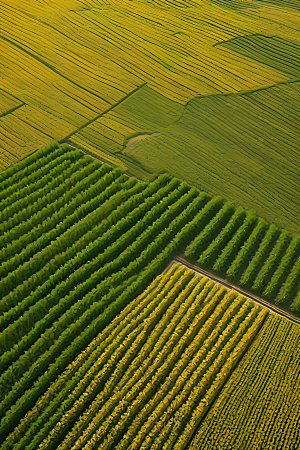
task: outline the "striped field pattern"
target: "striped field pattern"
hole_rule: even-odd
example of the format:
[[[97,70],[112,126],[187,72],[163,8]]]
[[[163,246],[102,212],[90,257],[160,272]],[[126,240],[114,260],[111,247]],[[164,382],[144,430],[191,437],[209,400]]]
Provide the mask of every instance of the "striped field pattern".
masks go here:
[[[173,263],[169,270],[156,278],[143,293],[127,305],[122,311],[66,368],[52,383],[3,443],[0,449],[92,449],[97,448],[114,449],[165,448],[183,449],[207,408],[216,396],[266,319],[268,313],[234,291],[229,291],[179,264]]]
[[[235,92],[285,81],[290,78],[289,72],[244,55],[224,44],[232,39],[257,33],[257,14],[259,11],[259,28],[261,34],[273,33],[283,40],[300,40],[299,27],[300,18],[295,13],[293,21],[287,14],[289,3],[284,1],[281,8],[272,8],[272,2],[234,0],[235,8],[226,8],[226,1],[194,0],[185,1],[179,0],[137,0],[133,3],[129,0],[47,0],[40,2],[34,0],[2,0],[0,7],[1,78],[0,99],[7,95],[19,99],[21,107],[0,119],[0,168],[5,167],[45,144],[51,139],[61,140],[113,106],[123,98],[145,83],[152,89],[167,98],[183,105],[197,94],[205,95],[214,93]],[[6,112],[10,109],[8,100]]]
[[[300,356],[300,326],[274,315],[269,315],[264,325],[263,329],[233,374],[205,419],[188,448],[192,450],[207,450],[248,448],[252,450],[264,449],[268,450],[281,449],[289,450],[298,448],[300,438],[299,417],[300,400],[299,396]]]
[[[227,202],[222,207],[186,249],[185,254],[188,260],[199,263],[200,267],[211,269],[227,278],[231,281],[245,287],[269,300],[274,301],[294,310],[300,310],[299,298],[300,294],[300,235],[292,236],[284,230],[280,229],[273,224],[267,223],[264,219],[258,218],[250,211],[246,211],[240,207],[234,208],[231,202]]]

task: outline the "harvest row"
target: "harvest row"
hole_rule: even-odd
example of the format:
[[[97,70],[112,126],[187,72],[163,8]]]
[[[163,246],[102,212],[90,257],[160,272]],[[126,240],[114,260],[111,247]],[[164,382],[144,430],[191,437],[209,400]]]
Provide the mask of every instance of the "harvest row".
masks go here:
[[[195,428],[265,320],[267,313],[234,291],[229,291],[179,264],[173,264],[168,271],[158,276],[143,293],[130,302],[57,377],[3,443],[1,449],[55,449],[100,448],[113,449],[166,448],[183,449],[189,440]]]
[[[270,315],[265,323],[262,331],[242,360],[198,430],[189,447],[192,450],[203,450],[209,448],[213,450],[238,448],[238,444],[253,450],[264,449],[268,450],[281,449],[289,450],[298,448],[300,439],[299,416],[300,403],[299,392],[300,360],[300,330],[299,325],[294,324],[278,316]]]

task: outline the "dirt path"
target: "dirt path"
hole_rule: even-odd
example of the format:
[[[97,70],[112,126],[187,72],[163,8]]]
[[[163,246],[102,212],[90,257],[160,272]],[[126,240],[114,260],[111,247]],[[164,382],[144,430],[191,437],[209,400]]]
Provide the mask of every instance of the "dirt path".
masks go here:
[[[165,270],[166,272],[174,262],[178,262],[199,273],[210,278],[212,280],[229,289],[233,289],[245,296],[251,299],[256,303],[272,312],[277,314],[283,317],[296,323],[300,324],[300,319],[295,316],[282,308],[272,303],[241,288],[217,276],[209,271],[203,269],[191,263],[186,260],[183,254],[179,254],[179,255],[174,257],[174,258]]]

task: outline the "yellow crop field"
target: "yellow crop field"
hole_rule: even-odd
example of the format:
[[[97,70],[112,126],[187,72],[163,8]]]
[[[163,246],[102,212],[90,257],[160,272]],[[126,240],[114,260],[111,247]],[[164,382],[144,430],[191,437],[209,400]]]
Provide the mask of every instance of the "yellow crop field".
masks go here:
[[[299,409],[300,405],[299,390],[299,356],[300,330],[299,325],[293,324],[282,318],[270,314],[262,331],[220,395],[218,399],[196,434],[189,448],[193,450],[201,450],[234,449],[245,448],[253,450],[264,449],[268,450],[283,449],[289,450],[298,448],[300,436],[299,421]]]
[[[275,14],[274,8],[265,3],[263,9],[256,7],[259,2],[246,2],[240,1],[242,11],[232,8],[224,8],[222,2],[212,2],[208,0],[187,1],[137,1],[125,0],[120,1],[92,0],[44,1],[41,5],[34,0],[2,0],[0,7],[0,25],[1,61],[0,112],[7,111],[16,104],[9,94],[19,99],[26,107],[24,112],[20,109],[16,127],[8,120],[0,120],[1,146],[1,163],[4,168],[30,150],[34,150],[49,141],[49,136],[60,141],[133,91],[137,87],[146,83],[154,91],[182,105],[198,94],[207,94],[233,92],[286,81],[288,75],[263,63],[241,55],[229,47],[214,44],[256,32],[259,19],[259,33],[275,33],[283,38],[300,39],[300,33],[295,31],[300,22],[300,15],[297,11],[291,16],[284,8]],[[117,135],[117,124],[112,124],[110,139],[119,141],[123,138]],[[45,117],[45,113],[50,114],[50,127],[45,130]],[[35,116],[33,121],[26,121],[27,114]],[[132,131],[123,128],[122,132],[127,134]],[[13,139],[17,128],[19,137]],[[54,130],[50,128],[55,123]]]

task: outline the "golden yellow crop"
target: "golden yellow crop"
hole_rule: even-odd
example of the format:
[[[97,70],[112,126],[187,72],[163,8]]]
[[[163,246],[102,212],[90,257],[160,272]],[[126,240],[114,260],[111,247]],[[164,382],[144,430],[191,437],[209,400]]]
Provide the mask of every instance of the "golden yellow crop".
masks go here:
[[[157,1],[153,2],[121,0],[93,0],[82,2],[78,0],[54,1],[46,0],[41,4],[33,0],[2,0],[0,7],[1,51],[0,130],[2,140],[0,164],[5,166],[54,138],[61,139],[75,131],[146,82],[156,92],[183,105],[195,95],[237,91],[288,80],[287,75],[225,47],[213,45],[235,37],[260,32],[300,41],[300,13],[293,11],[293,16],[283,7],[246,8],[246,14],[227,8],[223,8],[207,0],[199,0],[184,2]],[[135,132],[136,128],[112,121],[111,117],[100,120],[95,129],[111,140],[120,143],[125,135]],[[16,105],[15,97],[26,104],[26,108],[21,107],[16,118],[2,120],[1,113]],[[86,135],[81,142],[87,145],[94,145]],[[253,2],[257,7],[261,2]]]

